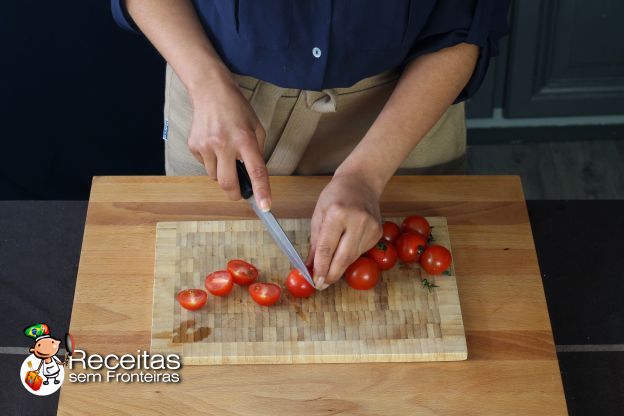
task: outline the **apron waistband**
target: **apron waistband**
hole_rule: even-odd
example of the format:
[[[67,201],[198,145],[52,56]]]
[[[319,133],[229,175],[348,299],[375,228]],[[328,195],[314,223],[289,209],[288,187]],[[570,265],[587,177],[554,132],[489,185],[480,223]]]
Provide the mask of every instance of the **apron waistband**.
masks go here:
[[[299,90],[283,88],[267,82],[239,75],[234,75],[241,88],[254,88],[249,102],[267,133],[272,122],[279,99],[285,96],[297,98],[289,118],[270,155],[263,155],[268,158],[267,167],[271,175],[292,175],[300,162],[309,143],[315,132],[322,115],[338,111],[339,96],[363,91],[367,89],[395,81],[398,77],[398,71],[392,70],[362,80],[350,87],[346,88],[325,89],[321,91]]]

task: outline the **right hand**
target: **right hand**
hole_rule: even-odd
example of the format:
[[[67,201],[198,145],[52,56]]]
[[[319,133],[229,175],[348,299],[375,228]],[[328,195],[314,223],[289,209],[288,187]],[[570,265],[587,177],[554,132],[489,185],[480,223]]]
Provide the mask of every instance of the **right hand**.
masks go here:
[[[188,141],[189,149],[197,160],[204,165],[208,176],[218,181],[219,185],[231,200],[239,200],[241,197],[236,168],[236,159],[243,161],[250,177],[257,204],[262,210],[269,211],[271,204],[271,194],[267,168],[262,156],[262,152],[266,134],[252,107],[239,90],[238,86],[230,76],[211,83],[208,88],[191,93],[194,111],[191,129]]]

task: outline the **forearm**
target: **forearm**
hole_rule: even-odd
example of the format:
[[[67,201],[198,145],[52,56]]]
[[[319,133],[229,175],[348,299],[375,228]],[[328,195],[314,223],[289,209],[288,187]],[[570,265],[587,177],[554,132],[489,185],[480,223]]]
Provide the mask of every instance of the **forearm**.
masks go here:
[[[435,124],[453,102],[468,82],[474,70],[478,55],[478,49],[475,45],[461,44],[413,59],[406,67],[389,100],[363,139],[336,171],[336,175],[355,174],[366,179],[379,194],[406,157],[418,143]]]
[[[257,204],[264,210],[270,210],[271,196],[267,169],[261,153],[265,137],[264,129],[251,105],[243,95],[232,75],[213,47],[190,0],[126,0],[127,9],[137,25],[173,68],[184,84],[190,96],[193,106],[193,116],[187,141],[189,150],[198,162],[204,165],[207,174],[216,180],[231,200],[241,199],[235,160],[242,160],[250,176]]]
[[[144,34],[172,67],[184,83],[192,98],[195,93],[199,94],[215,82],[233,82],[230,72],[217,54],[201,26],[198,16],[190,0],[126,0],[126,6],[130,15]]]

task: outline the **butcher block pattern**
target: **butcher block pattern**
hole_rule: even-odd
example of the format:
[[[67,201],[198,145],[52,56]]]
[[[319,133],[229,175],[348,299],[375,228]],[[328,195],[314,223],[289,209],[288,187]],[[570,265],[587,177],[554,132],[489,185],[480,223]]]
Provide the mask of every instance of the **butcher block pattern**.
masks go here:
[[[186,365],[286,363],[389,362],[462,360],[468,357],[454,269],[447,275],[431,277],[417,266],[397,266],[383,273],[381,281],[372,291],[356,291],[342,281],[308,299],[295,299],[285,290],[279,303],[271,308],[255,304],[244,287],[236,286],[228,297],[221,298],[210,295],[206,306],[195,313],[181,308],[174,296],[184,288],[204,288],[204,278],[210,272],[225,268],[228,259],[245,259],[260,269],[260,280],[282,284],[290,269],[288,259],[282,254],[258,220],[237,220],[232,221],[211,221],[161,222],[157,224],[156,255],[151,349],[153,353],[178,353]],[[301,254],[307,254],[309,246],[309,219],[282,219],[280,223]],[[428,218],[433,227],[433,236],[436,243],[451,248],[446,219],[442,217]],[[432,291],[423,288],[421,281],[425,277],[439,286]],[[400,218],[388,218],[399,223]]]

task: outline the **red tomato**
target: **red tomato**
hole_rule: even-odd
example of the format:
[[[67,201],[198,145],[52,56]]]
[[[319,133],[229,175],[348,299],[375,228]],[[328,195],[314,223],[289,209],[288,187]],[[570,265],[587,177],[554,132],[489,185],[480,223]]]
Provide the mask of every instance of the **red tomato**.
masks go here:
[[[254,283],[249,286],[249,292],[253,300],[260,305],[265,306],[270,306],[276,303],[280,298],[281,294],[281,290],[280,286],[272,283],[268,283],[258,282],[259,283]]]
[[[382,239],[392,243],[395,243],[399,236],[401,232],[399,226],[393,222],[389,221],[385,221],[383,224],[383,230]]]
[[[397,241],[396,249],[397,249],[399,259],[404,262],[407,263],[417,262],[427,246],[427,241],[426,237],[418,233],[409,231],[402,234]]]
[[[420,265],[426,272],[432,275],[439,275],[448,269],[452,260],[450,251],[444,247],[437,245],[431,245],[425,250],[420,259]]]
[[[197,310],[201,308],[205,305],[207,298],[207,294],[204,290],[198,289],[188,289],[178,292],[177,299],[181,306],[189,310]]]
[[[286,280],[286,287],[291,294],[296,297],[304,298],[308,298],[315,292],[315,288],[308,282],[298,269],[292,269],[289,274]]]
[[[392,243],[384,240],[380,240],[375,246],[366,252],[366,256],[376,261],[378,265],[381,270],[389,270],[396,264],[397,260],[397,253],[396,249]]]
[[[429,238],[431,230],[431,226],[425,218],[421,216],[410,216],[405,218],[402,224],[402,232],[412,231],[418,233],[422,235],[426,238]]]
[[[253,265],[242,260],[230,260],[227,264],[227,270],[232,274],[234,283],[241,285],[249,285],[258,278],[258,269]]]
[[[360,257],[345,270],[345,279],[348,285],[357,290],[367,290],[373,288],[379,280],[380,272],[378,264],[372,259],[365,257]]]
[[[216,296],[227,296],[231,291],[233,287],[234,283],[232,274],[226,270],[221,270],[208,274],[205,280],[205,286],[208,291],[212,294]]]

